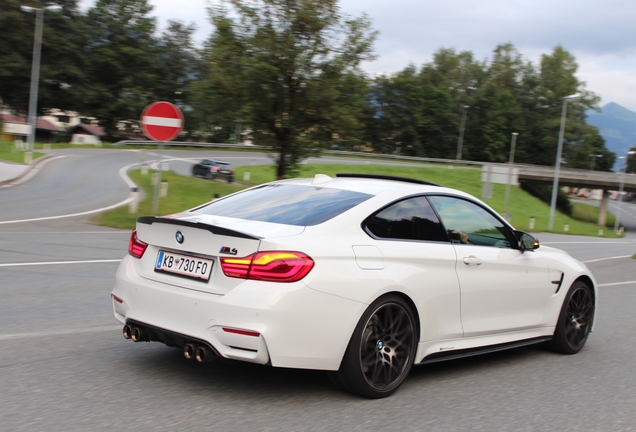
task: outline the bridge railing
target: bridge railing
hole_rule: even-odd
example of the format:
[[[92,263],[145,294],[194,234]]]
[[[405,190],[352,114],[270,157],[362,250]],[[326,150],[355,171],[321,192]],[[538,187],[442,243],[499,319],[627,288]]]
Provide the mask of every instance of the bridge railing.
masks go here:
[[[395,154],[383,154],[338,150],[326,150],[321,150],[322,154],[362,157],[418,162],[441,163],[468,166],[472,166],[478,169],[484,165],[508,167],[507,163],[494,163],[475,161],[407,156]],[[606,183],[613,183],[617,185],[620,181],[620,173],[587,170],[581,169],[561,168],[560,173],[560,178],[576,179]],[[268,151],[273,149],[269,146],[264,146],[240,144],[218,143],[174,142],[168,144],[169,146],[182,147],[222,148],[260,150]],[[554,178],[554,167],[546,166],[514,163],[513,167],[519,169],[519,175],[543,174]],[[123,140],[114,145],[146,145],[153,144],[153,141],[139,140]],[[625,185],[636,186],[636,174],[624,174],[623,181]]]

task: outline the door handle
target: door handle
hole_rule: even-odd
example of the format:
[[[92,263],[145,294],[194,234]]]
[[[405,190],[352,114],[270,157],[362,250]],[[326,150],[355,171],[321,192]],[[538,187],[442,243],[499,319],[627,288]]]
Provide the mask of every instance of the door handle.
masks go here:
[[[474,256],[470,256],[463,258],[464,265],[465,264],[471,266],[480,265],[484,262],[480,259]]]

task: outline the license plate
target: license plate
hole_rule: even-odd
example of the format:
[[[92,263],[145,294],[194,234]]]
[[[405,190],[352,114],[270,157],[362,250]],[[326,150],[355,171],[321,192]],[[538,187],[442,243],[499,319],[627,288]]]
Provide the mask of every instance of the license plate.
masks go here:
[[[208,281],[210,277],[211,271],[214,261],[212,260],[174,253],[160,250],[155,265],[155,272],[164,272],[199,280]]]

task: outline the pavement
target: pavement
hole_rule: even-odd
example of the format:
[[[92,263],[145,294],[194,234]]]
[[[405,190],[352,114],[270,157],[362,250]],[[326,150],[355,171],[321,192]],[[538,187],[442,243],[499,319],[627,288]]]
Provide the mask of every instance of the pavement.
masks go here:
[[[37,159],[30,164],[22,164],[4,160],[0,160],[0,188],[15,186],[16,185],[26,181],[37,174],[40,169],[48,162],[63,156],[57,156],[45,155]]]
[[[9,183],[20,178],[26,174],[34,165],[27,165],[5,161],[0,161],[0,184]]]

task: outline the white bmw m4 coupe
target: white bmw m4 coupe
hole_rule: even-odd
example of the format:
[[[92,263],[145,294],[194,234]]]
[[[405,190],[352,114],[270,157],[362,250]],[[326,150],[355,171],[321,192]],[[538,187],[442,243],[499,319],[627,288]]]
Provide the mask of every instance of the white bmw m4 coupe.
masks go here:
[[[534,236],[516,230],[488,206],[466,193],[417,180],[364,174],[340,174],[333,178],[319,173],[315,178],[277,181],[248,189],[184,212],[164,217],[140,217],[131,236],[128,253],[119,266],[112,295],[115,318],[123,324],[123,336],[136,342],[154,341],[183,350],[184,357],[198,361],[235,360],[279,367],[324,370],[338,387],[370,399],[392,395],[408,376],[412,366],[542,342],[559,353],[574,354],[582,349],[593,326],[597,296],[595,280],[586,266],[560,250],[541,246]]]

